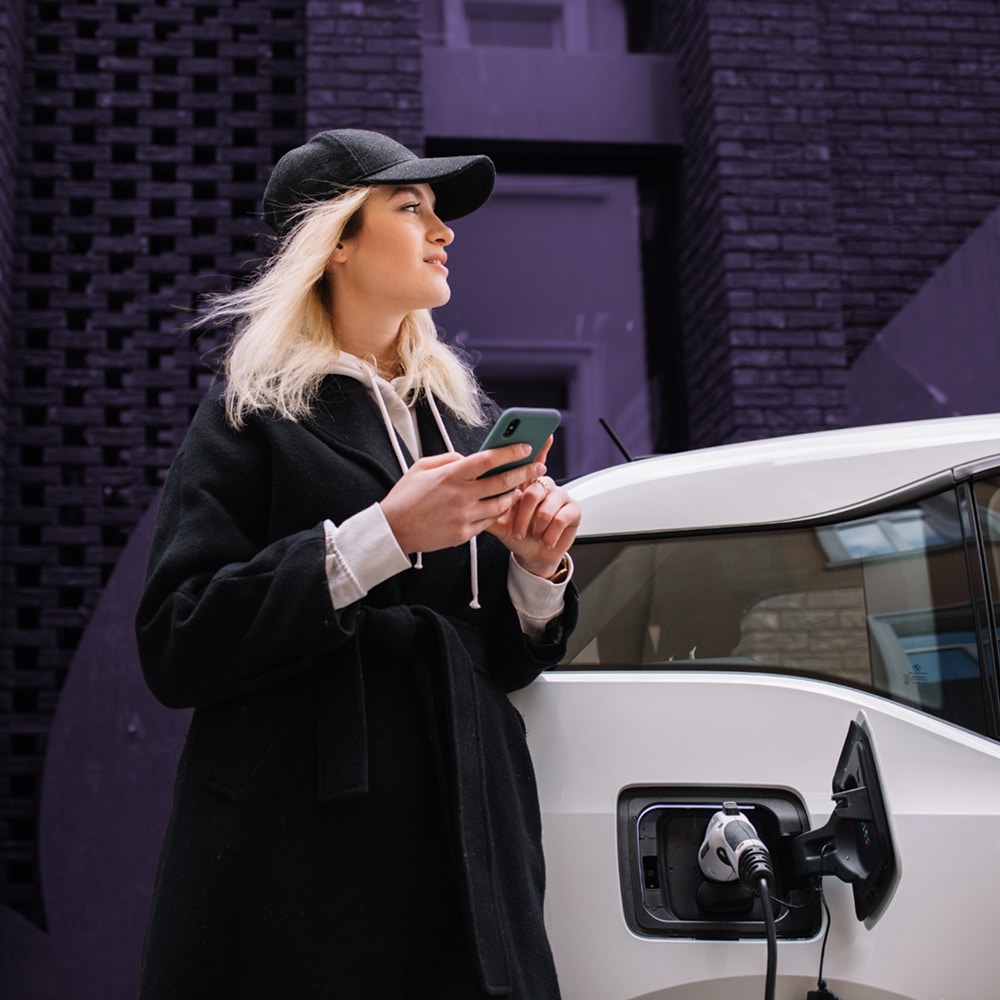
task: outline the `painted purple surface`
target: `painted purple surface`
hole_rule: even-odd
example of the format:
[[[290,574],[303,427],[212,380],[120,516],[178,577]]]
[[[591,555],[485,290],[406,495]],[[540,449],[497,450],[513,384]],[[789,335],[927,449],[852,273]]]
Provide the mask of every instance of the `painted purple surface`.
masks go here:
[[[628,54],[621,52],[564,52],[538,49],[472,48],[453,50],[426,46],[423,51],[424,64],[433,70],[427,74],[424,92],[424,122],[429,135],[541,142],[603,143],[673,145],[682,141],[676,58],[665,55]]]
[[[1000,411],[1000,209],[995,210],[878,335],[861,355],[848,374],[848,407],[851,424],[864,424],[953,415]]]
[[[553,475],[574,477],[615,463],[620,457],[598,420],[605,418],[635,455],[651,451],[651,427],[645,365],[646,335],[643,311],[640,250],[635,220],[638,208],[635,180],[627,177],[535,175],[500,176],[491,201],[473,216],[454,222],[456,238],[448,253],[453,293],[449,304],[435,311],[435,320],[448,336],[469,352],[488,391],[493,389],[499,377],[515,396],[497,399],[503,405],[553,405],[564,414],[552,457]]]
[[[135,996],[142,937],[156,856],[169,809],[173,773],[189,714],[165,709],[150,696],[140,672],[132,631],[135,606],[141,589],[153,522],[152,509],[136,529],[105,591],[77,653],[58,705],[46,758],[40,816],[40,858],[47,931],[42,931],[9,908],[0,907],[0,981],[4,1000],[125,1000]]]

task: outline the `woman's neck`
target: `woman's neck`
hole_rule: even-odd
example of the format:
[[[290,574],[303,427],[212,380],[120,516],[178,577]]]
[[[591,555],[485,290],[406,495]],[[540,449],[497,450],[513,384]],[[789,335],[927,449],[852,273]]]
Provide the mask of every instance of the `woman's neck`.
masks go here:
[[[403,365],[394,346],[389,355],[377,356],[369,350],[361,349],[352,349],[350,345],[342,343],[338,337],[338,350],[355,358],[367,365],[375,369],[376,374],[387,381],[391,381],[404,373]]]
[[[379,375],[390,379],[398,375],[400,366],[398,348],[401,317],[378,317],[370,314],[350,313],[339,315],[336,309],[332,318],[338,345],[343,350],[375,365]]]

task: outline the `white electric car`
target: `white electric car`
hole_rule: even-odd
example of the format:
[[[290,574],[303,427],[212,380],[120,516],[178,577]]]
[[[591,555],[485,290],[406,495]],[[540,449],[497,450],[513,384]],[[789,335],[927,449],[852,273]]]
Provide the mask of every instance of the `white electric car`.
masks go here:
[[[1000,727],[997,614],[1000,603],[1000,414],[830,431],[643,459],[579,478],[568,487],[583,507],[583,533],[573,550],[582,616],[565,661],[513,698],[524,715],[538,777],[548,871],[547,918],[565,1000],[743,1000],[774,995],[791,1000],[984,1000],[997,995],[996,916],[1000,901]],[[710,829],[729,814],[762,845],[771,871],[765,882],[743,882],[729,866],[747,844],[711,840]]]

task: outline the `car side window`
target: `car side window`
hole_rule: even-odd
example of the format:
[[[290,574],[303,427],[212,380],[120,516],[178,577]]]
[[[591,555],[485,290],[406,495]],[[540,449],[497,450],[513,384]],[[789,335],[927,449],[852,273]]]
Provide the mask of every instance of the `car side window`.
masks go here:
[[[876,515],[811,526],[725,531],[668,537],[581,541],[574,547],[576,578],[581,594],[581,619],[561,670],[724,670],[793,673],[866,689],[981,733],[986,731],[986,712],[966,554],[956,496],[950,491]],[[997,574],[1000,579],[1000,484],[994,488],[997,512]]]

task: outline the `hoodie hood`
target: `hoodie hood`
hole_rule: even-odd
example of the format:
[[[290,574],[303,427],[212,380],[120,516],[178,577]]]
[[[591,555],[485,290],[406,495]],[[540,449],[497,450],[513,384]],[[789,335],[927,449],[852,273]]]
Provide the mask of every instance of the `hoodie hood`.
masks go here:
[[[393,442],[402,473],[410,466],[404,456],[398,453],[396,435],[401,439],[414,460],[422,456],[422,448],[419,437],[414,413],[399,390],[404,379],[387,380],[380,375],[372,364],[342,350],[330,368],[330,374],[349,376],[365,384],[374,398],[382,415],[387,434]],[[442,436],[448,447],[452,447],[447,434],[443,432]]]

